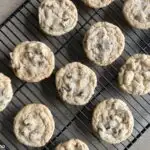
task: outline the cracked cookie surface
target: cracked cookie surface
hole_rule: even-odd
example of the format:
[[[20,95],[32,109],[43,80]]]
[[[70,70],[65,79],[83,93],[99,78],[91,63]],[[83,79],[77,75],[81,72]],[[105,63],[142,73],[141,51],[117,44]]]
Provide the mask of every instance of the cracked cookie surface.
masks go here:
[[[46,33],[55,36],[59,36],[64,34],[74,29],[76,25],[78,20],[78,13],[76,7],[71,0],[43,0],[39,8],[39,22],[41,29]]]
[[[99,22],[95,24],[91,26],[91,27],[87,32],[85,35],[83,42],[83,46],[86,54],[89,59],[95,63],[101,66],[105,66],[110,64],[114,62],[122,53],[124,49],[125,43],[125,39],[123,34],[121,30],[116,26],[110,23],[106,22]]]
[[[125,4],[124,5],[123,12],[125,17],[131,26],[141,29],[149,29],[150,27],[150,0],[126,0]]]
[[[72,139],[70,140],[65,142],[58,145],[55,150],[89,150],[88,146],[82,141],[78,139]]]
[[[89,102],[90,99],[94,93],[97,83],[97,78],[95,73],[88,67],[78,62],[74,62],[68,64],[64,67],[59,70],[56,75],[56,87],[60,96],[62,99],[64,101],[70,104],[75,105],[84,105]]]
[[[44,79],[49,77],[51,75],[55,65],[55,60],[54,55],[50,48],[43,43],[41,42],[33,41],[31,42],[27,41],[18,45],[10,55],[11,55],[11,63],[13,70],[16,75],[16,76],[22,80],[29,82],[38,82]]]
[[[55,127],[55,125],[53,117],[50,111],[45,105],[41,104],[30,104],[21,109],[20,111],[16,116],[14,120],[14,132],[17,138],[22,144],[33,147],[39,147],[43,146],[49,141],[53,134]]]
[[[115,0],[82,0],[84,3],[90,7],[95,8],[100,8],[105,7],[114,1]]]
[[[11,100],[13,96],[13,91],[10,78],[5,75],[2,73],[0,73],[0,112],[4,110],[7,106]]]
[[[121,68],[118,78],[119,82],[119,86],[125,91],[130,94],[137,95],[144,95],[150,92],[150,55],[142,54],[136,54],[132,56],[131,56]]]
[[[122,100],[116,99],[110,98],[112,99],[105,100],[99,103],[96,107],[93,114],[92,123],[93,128],[96,133],[105,141],[112,144],[116,144],[121,142],[127,139],[132,133],[134,124],[134,120],[131,112],[126,104]]]

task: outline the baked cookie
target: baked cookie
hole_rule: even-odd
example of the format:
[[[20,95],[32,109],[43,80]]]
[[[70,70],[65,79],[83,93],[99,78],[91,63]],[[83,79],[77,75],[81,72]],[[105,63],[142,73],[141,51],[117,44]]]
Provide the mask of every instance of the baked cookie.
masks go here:
[[[96,133],[105,141],[112,144],[116,144],[121,142],[127,139],[132,133],[134,124],[134,120],[131,112],[126,104],[122,101],[118,99],[116,99],[110,98],[112,99],[105,100],[99,103],[96,107],[93,114],[92,123],[93,128]]]
[[[76,26],[78,19],[78,13],[76,7],[71,0],[43,0],[39,8],[39,22],[41,29],[46,33],[55,36],[59,36],[64,34],[72,30]]]
[[[108,6],[108,5],[114,1],[115,0],[82,0],[84,3],[90,7],[95,8],[100,8]]]
[[[90,60],[97,64],[101,66],[105,66],[110,64],[114,62],[122,53],[124,49],[125,43],[125,38],[121,30],[116,26],[110,23],[106,22],[99,22],[95,24],[86,32],[83,42],[84,49],[87,56]]]
[[[13,91],[10,78],[1,73],[0,74],[0,112],[4,110],[7,106],[11,100],[13,96]]]
[[[132,26],[136,28],[143,29],[149,29],[150,27],[150,0],[126,0],[124,5],[123,12],[126,19],[129,23]]]
[[[62,99],[64,101],[70,104],[75,105],[84,105],[89,102],[90,99],[94,93],[97,83],[97,78],[95,73],[88,67],[78,62],[74,62],[68,64],[64,67],[59,70],[56,75],[56,87],[60,96]]]
[[[50,48],[43,43],[35,41],[29,42],[29,40],[18,45],[10,55],[11,57],[11,63],[13,70],[17,77],[25,81],[30,82],[38,82],[44,79],[49,77],[51,75],[55,65],[54,55]]]
[[[118,76],[119,80],[119,85],[121,88],[122,89],[130,94],[137,95],[144,95],[150,92],[150,55],[142,54],[135,54],[127,60],[125,64],[122,66]]]
[[[78,139],[72,139],[70,140],[65,142],[58,145],[55,150],[89,150],[88,146],[82,141]]]
[[[14,132],[17,138],[22,144],[33,147],[39,147],[43,146],[49,141],[53,134],[55,127],[55,125],[53,117],[50,111],[45,105],[41,104],[29,104],[23,108],[16,116],[14,120]]]

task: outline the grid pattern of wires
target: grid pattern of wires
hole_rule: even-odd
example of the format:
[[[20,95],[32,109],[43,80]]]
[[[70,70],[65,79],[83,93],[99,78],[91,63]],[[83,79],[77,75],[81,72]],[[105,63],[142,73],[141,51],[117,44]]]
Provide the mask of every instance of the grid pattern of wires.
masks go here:
[[[4,143],[7,147],[7,149],[14,150],[18,149],[21,150],[31,149],[20,144],[16,139],[13,133],[13,118],[16,114],[24,105],[35,102],[38,103],[42,103],[48,106],[52,112],[54,116],[56,124],[56,129],[52,140],[43,149],[49,150],[53,149],[59,142],[65,141],[71,138],[78,138],[86,142],[91,150],[126,150],[150,127],[150,107],[149,94],[144,96],[134,96],[126,94],[119,90],[117,86],[117,75],[120,67],[128,57],[136,53],[149,53],[150,45],[150,31],[136,30],[128,26],[122,14],[123,0],[117,0],[109,6],[102,9],[96,10],[88,8],[78,1],[73,0],[79,11],[79,20],[77,26],[72,32],[60,37],[55,37],[47,36],[40,31],[37,16],[37,9],[40,3],[40,0],[27,0],[24,4],[17,9],[0,27],[0,71],[11,77],[14,91],[14,96],[12,101],[9,105],[6,110],[0,113],[0,143]],[[10,57],[9,59],[9,54],[17,44],[27,40],[37,40],[45,43],[50,46],[54,53],[56,58],[56,70],[61,67],[70,62],[79,61],[91,67],[96,72],[98,79],[98,85],[95,91],[95,93],[91,100],[86,106],[80,107],[71,106],[63,103],[57,95],[55,87],[55,73],[48,79],[37,84],[32,84],[21,81],[15,77],[9,65]],[[110,145],[100,140],[93,132],[91,126],[91,119],[92,111],[96,104],[102,100],[110,97],[116,97],[125,101],[132,111],[135,119],[135,123],[134,130],[131,137],[126,141],[116,145]],[[92,24],[98,21],[105,21],[103,20],[111,22],[119,26],[124,33],[126,38],[126,44],[125,51],[119,59],[111,65],[107,67],[98,67],[87,60],[83,51],[82,42],[84,34]]]

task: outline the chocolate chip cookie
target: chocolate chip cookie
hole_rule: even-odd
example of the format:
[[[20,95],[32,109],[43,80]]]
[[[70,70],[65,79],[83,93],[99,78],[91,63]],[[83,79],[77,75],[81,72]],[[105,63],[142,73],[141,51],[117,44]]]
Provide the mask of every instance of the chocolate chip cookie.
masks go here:
[[[107,22],[97,22],[96,24],[92,25],[93,26],[89,29],[85,35],[83,42],[83,46],[86,54],[89,59],[98,65],[102,66],[106,66],[114,62],[122,53],[124,49],[125,45],[125,38],[121,30],[117,26]]]
[[[105,100],[99,103],[96,107],[93,114],[92,123],[93,128],[96,133],[105,141],[112,144],[116,144],[121,142],[127,139],[132,133],[134,124],[134,120],[131,112],[127,105],[122,100],[111,98],[112,99]]]
[[[64,67],[59,70],[56,75],[56,87],[60,96],[62,99],[64,101],[70,104],[75,105],[84,105],[89,102],[90,99],[94,93],[97,83],[97,78],[95,73],[88,67],[78,62],[74,62],[68,64]]]
[[[33,147],[39,147],[43,146],[49,141],[53,134],[55,127],[55,125],[53,117],[50,111],[45,105],[41,104],[28,104],[22,109],[20,111],[16,116],[14,120],[14,132],[17,138],[22,144]]]
[[[27,41],[18,45],[10,55],[11,55],[11,64],[14,72],[18,78],[27,82],[38,82],[46,78],[47,78],[51,75],[55,65],[55,60],[54,55],[50,48],[43,43],[42,42],[32,41]]]

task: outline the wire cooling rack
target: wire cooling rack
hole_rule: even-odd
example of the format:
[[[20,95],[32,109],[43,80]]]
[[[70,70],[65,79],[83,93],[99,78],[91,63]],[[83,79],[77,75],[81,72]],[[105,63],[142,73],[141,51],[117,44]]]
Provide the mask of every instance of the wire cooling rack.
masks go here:
[[[79,12],[79,20],[77,26],[72,32],[60,37],[55,37],[47,36],[40,31],[37,16],[37,9],[40,3],[40,0],[27,0],[24,4],[17,9],[0,27],[0,71],[11,77],[14,91],[14,96],[12,101],[9,105],[0,115],[0,144],[6,144],[6,149],[13,150],[21,150],[32,149],[18,143],[13,133],[13,119],[16,114],[24,105],[35,102],[36,103],[42,103],[48,106],[53,113],[56,124],[55,132],[51,141],[42,149],[51,150],[60,142],[66,141],[71,138],[78,138],[86,142],[91,150],[128,150],[136,141],[150,126],[150,95],[140,96],[134,96],[126,94],[119,90],[117,83],[117,76],[119,69],[128,57],[136,53],[144,53],[148,54],[150,49],[150,30],[145,31],[133,29],[126,23],[122,13],[123,0],[117,0],[107,7],[105,8],[96,10],[86,7],[82,2],[74,0]],[[95,93],[90,102],[85,106],[81,107],[71,106],[64,103],[60,100],[56,92],[55,85],[55,73],[48,79],[40,83],[34,84],[23,82],[16,78],[9,65],[10,57],[9,59],[9,54],[17,44],[27,40],[36,40],[44,42],[52,49],[55,54],[56,60],[56,70],[61,67],[70,62],[79,61],[91,67],[96,72],[98,79],[98,85],[95,91]],[[131,137],[126,141],[116,145],[110,145],[99,139],[93,132],[91,126],[91,121],[92,111],[96,104],[102,100],[111,97],[116,97],[125,101],[133,112],[135,123],[134,130]],[[115,24],[121,28],[125,35],[126,39],[126,45],[125,50],[121,57],[112,64],[106,67],[98,67],[87,60],[83,51],[82,43],[83,37],[85,33],[93,23],[104,20]]]

